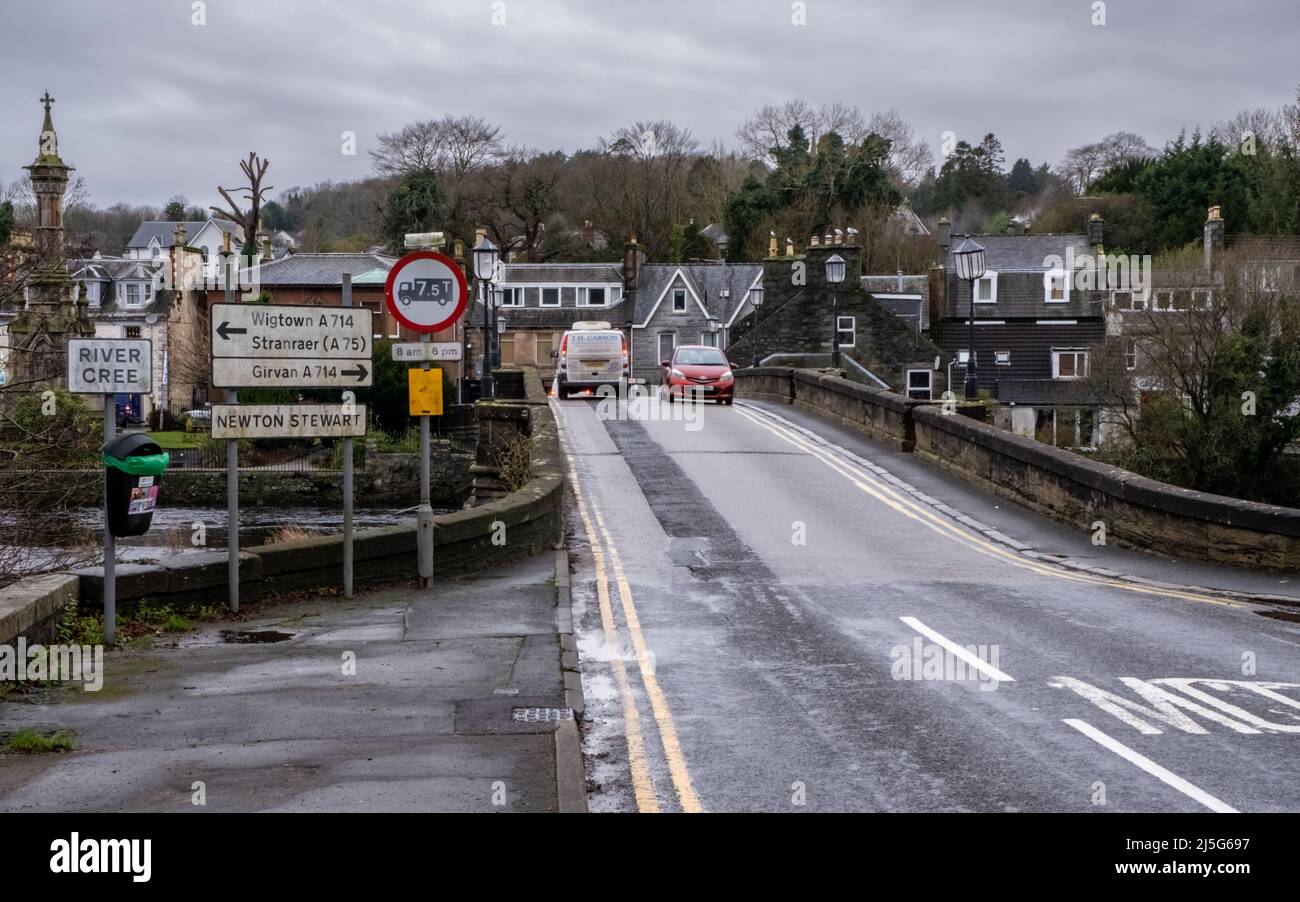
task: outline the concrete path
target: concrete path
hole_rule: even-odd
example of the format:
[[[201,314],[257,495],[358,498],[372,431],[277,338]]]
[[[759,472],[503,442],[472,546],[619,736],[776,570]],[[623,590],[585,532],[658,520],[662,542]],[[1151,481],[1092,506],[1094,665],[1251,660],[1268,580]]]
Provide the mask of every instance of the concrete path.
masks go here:
[[[584,790],[574,722],[541,721],[546,714],[534,711],[531,722],[513,720],[515,709],[563,709],[565,696],[556,603],[556,555],[547,553],[469,579],[448,581],[431,591],[385,588],[353,599],[321,598],[263,609],[256,621],[209,624],[172,647],[109,653],[104,688],[98,694],[62,688],[48,704],[0,703],[0,734],[24,727],[72,729],[76,750],[68,754],[0,755],[0,811],[557,811],[582,807]],[[279,631],[290,635],[284,642],[233,644],[219,634],[231,628],[246,632]]]

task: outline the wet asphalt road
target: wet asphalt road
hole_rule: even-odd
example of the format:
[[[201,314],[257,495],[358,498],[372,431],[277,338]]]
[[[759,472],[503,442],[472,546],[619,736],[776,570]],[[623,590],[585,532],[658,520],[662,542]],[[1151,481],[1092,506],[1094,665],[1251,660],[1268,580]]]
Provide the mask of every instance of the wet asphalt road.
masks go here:
[[[795,409],[758,403],[698,408],[695,423],[681,420],[681,406],[649,408],[636,420],[601,414],[592,400],[555,401],[575,486],[569,518],[576,568],[574,591],[589,720],[586,741],[593,810],[1116,811],[1300,810],[1300,624],[1259,615],[1269,608],[1203,593],[1158,591],[1031,560],[936,511],[929,501],[995,513],[1006,505]],[[1082,535],[1013,508],[995,525],[1033,549],[1077,557],[1081,544],[1101,567],[1187,584],[1295,595],[1286,577],[1179,564],[1109,548],[1092,548]],[[864,462],[880,465],[933,497],[921,502]]]

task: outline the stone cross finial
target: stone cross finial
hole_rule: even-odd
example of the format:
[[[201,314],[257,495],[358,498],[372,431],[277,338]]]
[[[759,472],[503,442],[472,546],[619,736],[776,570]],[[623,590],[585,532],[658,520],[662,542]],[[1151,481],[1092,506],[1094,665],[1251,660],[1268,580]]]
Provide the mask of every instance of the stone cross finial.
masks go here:
[[[42,98],[40,98],[40,102],[44,105],[45,110],[48,114],[50,110],[50,106],[55,102],[55,98],[51,97],[47,89]]]

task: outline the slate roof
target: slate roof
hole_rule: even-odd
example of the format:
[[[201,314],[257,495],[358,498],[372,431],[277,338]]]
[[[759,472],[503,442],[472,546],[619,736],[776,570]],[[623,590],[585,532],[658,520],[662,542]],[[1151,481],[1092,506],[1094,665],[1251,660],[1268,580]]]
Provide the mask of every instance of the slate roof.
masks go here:
[[[656,302],[680,269],[712,316],[726,322],[738,304],[742,302],[748,290],[763,268],[757,264],[693,263],[680,265],[668,264],[644,264],[639,267],[634,318],[636,323],[645,322]],[[729,291],[729,297],[722,297],[723,288]]]
[[[1065,258],[1067,248],[1073,246],[1076,257],[1090,252],[1087,236],[1082,234],[1041,235],[991,235],[970,236],[985,249],[986,269],[998,272],[1045,272],[1044,260],[1053,254]],[[956,269],[953,252],[960,243],[958,236],[954,236],[948,252],[946,269],[950,273],[955,273]]]
[[[546,284],[604,284],[609,283],[622,284],[623,277],[620,265],[609,263],[564,263],[554,264],[540,263],[506,263],[501,285]]]
[[[998,400],[1005,404],[1060,406],[1080,405],[1085,406],[1097,406],[1097,400],[1084,380],[1024,379],[999,379],[997,383],[997,392]]]
[[[153,239],[157,238],[162,248],[171,248],[173,244],[173,237],[178,221],[146,221],[141,223],[127,244],[127,248],[138,249],[147,248]],[[211,220],[223,231],[237,237],[242,236],[242,230],[238,225],[230,221],[213,218],[209,220],[179,223],[185,230],[186,242],[192,240]]]
[[[260,265],[258,276],[262,286],[334,287],[342,284],[342,274],[350,273],[356,276],[369,275],[376,269],[389,270],[396,261],[395,257],[366,253],[303,253],[289,255]]]

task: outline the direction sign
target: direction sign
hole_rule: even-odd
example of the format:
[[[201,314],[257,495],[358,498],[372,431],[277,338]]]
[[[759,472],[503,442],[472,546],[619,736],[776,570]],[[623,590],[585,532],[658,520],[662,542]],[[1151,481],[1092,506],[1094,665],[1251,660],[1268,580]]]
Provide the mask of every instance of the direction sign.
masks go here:
[[[465,313],[468,302],[468,288],[463,272],[454,261],[442,254],[432,251],[416,251],[401,257],[389,272],[385,288],[387,308],[401,324],[414,331],[425,333],[437,332],[450,327]]]
[[[285,357],[339,360],[343,358],[370,361],[373,331],[372,312],[364,307],[340,308],[251,304],[218,304],[212,307],[212,357],[276,358]]]
[[[264,387],[362,387],[372,385],[372,311],[364,308],[246,304],[213,304],[211,317],[213,385],[221,388]]]
[[[223,388],[258,387],[336,387],[353,388],[370,386],[374,380],[369,360],[316,360],[292,358],[218,358],[212,361],[213,385]]]
[[[144,394],[152,392],[152,358],[151,341],[147,339],[71,339],[68,344],[67,384],[69,392],[91,394]]]
[[[407,342],[391,344],[392,359],[399,362],[448,361],[458,361],[462,359],[462,345],[457,342]]]
[[[364,405],[303,404],[299,405],[213,405],[212,410],[212,438],[217,439],[335,437],[359,437],[365,435],[366,413]]]

